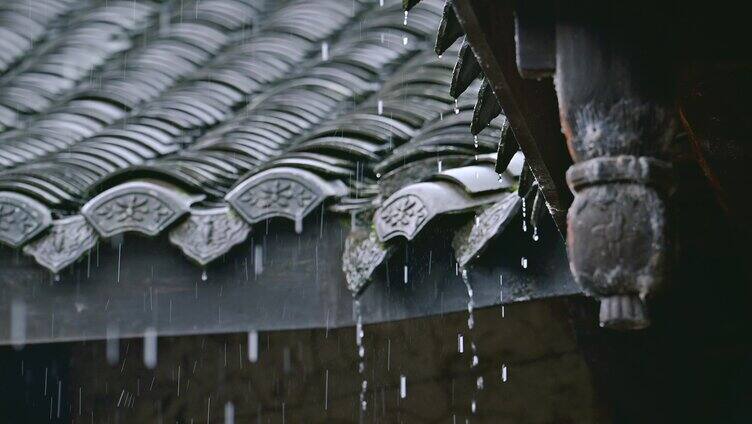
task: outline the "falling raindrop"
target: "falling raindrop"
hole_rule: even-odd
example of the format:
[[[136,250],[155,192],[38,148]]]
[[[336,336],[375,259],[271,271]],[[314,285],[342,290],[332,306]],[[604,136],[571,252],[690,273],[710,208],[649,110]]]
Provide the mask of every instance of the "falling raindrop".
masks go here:
[[[504,364],[502,364],[501,372],[502,382],[507,382],[508,377],[507,366]]]
[[[143,361],[145,366],[150,369],[154,369],[157,363],[157,335],[155,330],[153,327],[149,327],[144,331]]]
[[[285,346],[283,350],[283,373],[285,374],[289,374],[291,370],[291,354],[289,346]]]
[[[298,216],[295,220],[295,230],[296,234],[301,234],[303,230],[303,218],[302,216]]]
[[[366,411],[367,407],[367,402],[365,398],[367,387],[367,380],[363,380],[362,382],[360,395],[361,409],[362,411]]]
[[[522,211],[522,226],[523,232],[527,232],[527,224],[526,215],[527,217],[526,208],[526,200],[523,196],[521,205]]]
[[[203,281],[207,281],[208,277],[206,269],[204,269],[202,270],[201,279]]]
[[[408,38],[409,37],[405,36],[403,38],[403,45],[407,45],[408,43]]]
[[[263,270],[263,250],[262,245],[258,244],[254,248],[254,273],[256,277],[262,274]]]
[[[359,359],[358,360],[358,371],[360,374],[364,374],[365,368],[364,355],[365,357],[365,350],[363,344],[363,338],[364,334],[363,327],[361,305],[359,299],[354,299],[353,304],[353,313],[355,314],[356,326],[356,345]],[[362,411],[365,411],[367,406],[366,398],[367,384],[367,379],[362,379],[361,388],[359,396]]]
[[[117,275],[116,282],[118,283],[120,282],[121,268],[121,263],[122,243],[118,243],[118,251],[117,270]]]
[[[460,354],[464,353],[464,338],[462,334],[458,334],[458,351]]]
[[[521,265],[523,269],[527,269],[528,266],[528,262],[527,258],[523,257],[521,259]]]
[[[321,47],[321,56],[323,61],[325,61],[329,60],[329,46],[328,42],[322,42]]]
[[[11,304],[10,323],[11,334],[10,335],[12,344],[15,349],[19,350],[24,347],[26,338],[26,314],[27,308],[24,300],[20,299],[13,299]]]
[[[471,403],[471,410],[474,415],[476,412],[477,407],[476,406],[476,401],[473,399]]]
[[[382,115],[383,113],[383,101],[378,99],[377,106],[378,115]]]
[[[329,372],[328,368],[325,372],[325,396],[324,409],[328,411],[328,394],[329,376]]]
[[[402,399],[406,398],[407,393],[406,376],[402,375],[400,375],[400,396]]]
[[[408,267],[406,264],[403,269],[404,273],[404,283],[407,284],[409,280],[408,275]]]
[[[459,99],[455,99],[454,108],[454,112],[455,114],[459,114],[460,110],[459,111],[458,100]]]
[[[477,149],[478,149],[479,145],[478,141],[478,137],[476,134],[474,137],[474,148]]]
[[[537,225],[534,225],[533,228],[533,234],[532,238],[535,242],[539,241],[538,229]]]
[[[408,23],[408,11],[404,11],[404,15],[403,24],[405,27]]]
[[[499,280],[500,282],[499,301],[501,305],[501,313],[503,319],[505,316],[505,307],[503,303],[504,300],[503,295],[503,277],[501,274]]]
[[[248,358],[251,363],[254,363],[258,361],[258,335],[257,331],[253,330],[248,332]]]
[[[234,417],[235,411],[234,406],[232,402],[228,402],[225,404],[224,413],[224,423],[227,424],[234,424]]]
[[[115,325],[109,325],[106,330],[106,355],[107,361],[109,365],[115,365],[119,360],[119,328]]]
[[[479,376],[476,381],[476,388],[479,390],[483,390],[484,386],[484,380],[482,376]]]
[[[466,288],[468,296],[467,308],[468,314],[468,329],[472,330],[474,326],[474,313],[473,315],[474,303],[473,290],[470,284],[467,271],[464,267],[461,271],[462,280]]]
[[[438,172],[442,172],[442,160],[438,160]]]
[[[379,0],[379,6],[382,7],[384,6],[384,0]]]

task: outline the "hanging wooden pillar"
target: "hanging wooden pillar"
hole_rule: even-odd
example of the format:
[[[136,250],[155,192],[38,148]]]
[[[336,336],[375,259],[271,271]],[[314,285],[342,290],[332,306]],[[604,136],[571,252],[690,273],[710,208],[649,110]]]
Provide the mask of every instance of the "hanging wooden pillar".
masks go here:
[[[609,2],[581,1],[557,10],[555,83],[558,97],[561,123],[574,164],[567,172],[567,182],[576,196],[568,214],[568,249],[571,269],[575,278],[585,291],[599,299],[601,325],[613,328],[633,329],[646,327],[649,323],[645,300],[659,288],[666,279],[668,257],[667,218],[667,199],[671,186],[671,165],[667,158],[675,127],[674,84],[671,50],[665,48],[670,29],[657,6],[650,6],[651,14],[644,14],[647,5],[640,2]]]

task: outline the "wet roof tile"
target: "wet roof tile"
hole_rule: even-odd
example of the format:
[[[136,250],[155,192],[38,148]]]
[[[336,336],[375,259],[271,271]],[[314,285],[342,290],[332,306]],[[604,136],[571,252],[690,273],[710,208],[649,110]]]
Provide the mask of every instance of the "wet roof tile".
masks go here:
[[[33,17],[28,32],[12,22],[18,8],[0,7],[0,44],[0,241],[21,248],[54,273],[72,263],[100,239],[135,230],[150,236],[168,233],[171,241],[196,263],[205,265],[245,240],[254,223],[274,217],[291,219],[299,232],[306,215],[323,204],[336,213],[353,214],[353,232],[345,249],[343,268],[354,291],[360,291],[372,272],[396,244],[393,235],[415,238],[435,215],[464,213],[484,217],[459,235],[458,253],[466,264],[505,223],[493,210],[512,216],[518,206],[508,195],[516,187],[522,165],[496,182],[493,157],[501,140],[514,155],[514,140],[490,93],[481,87],[478,105],[472,111],[479,73],[466,46],[452,45],[461,33],[441,0],[426,0],[412,8],[405,24],[401,1],[362,0],[343,7],[340,0],[218,0],[149,2],[74,2],[47,0],[51,5],[45,13]],[[444,56],[435,56],[434,44]]]

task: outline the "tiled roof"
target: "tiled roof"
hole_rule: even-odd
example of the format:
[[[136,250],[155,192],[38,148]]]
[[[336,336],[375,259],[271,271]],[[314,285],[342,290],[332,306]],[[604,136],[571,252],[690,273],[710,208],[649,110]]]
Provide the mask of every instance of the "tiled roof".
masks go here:
[[[522,162],[504,118],[486,83],[475,82],[480,71],[467,45],[452,47],[457,29],[439,0],[425,0],[404,15],[401,2],[320,0],[178,0],[161,3],[44,0],[51,6],[38,16],[29,14],[37,26],[19,27],[13,18],[25,12],[17,6],[0,6],[0,34],[11,33],[0,44],[0,242],[21,249],[53,272],[58,272],[95,246],[99,239],[133,231],[149,236],[166,236],[192,260],[204,266],[246,239],[257,223],[272,218],[287,218],[301,231],[304,217],[319,207],[351,216],[353,224],[343,255],[343,267],[352,291],[361,291],[375,269],[399,243],[415,238],[437,215],[454,214],[465,217],[467,225],[455,228],[455,254],[461,266],[467,265],[525,204],[512,192],[519,186],[526,195],[533,183]],[[500,177],[494,169],[499,142],[505,142],[512,165]],[[532,194],[528,209],[541,210],[543,199]],[[436,56],[432,48],[437,28],[440,33]]]

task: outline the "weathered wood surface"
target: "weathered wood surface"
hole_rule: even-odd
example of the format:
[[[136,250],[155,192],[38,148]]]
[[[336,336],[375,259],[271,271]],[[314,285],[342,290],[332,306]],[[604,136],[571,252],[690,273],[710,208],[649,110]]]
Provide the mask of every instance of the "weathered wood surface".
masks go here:
[[[567,210],[573,198],[566,184],[565,173],[571,162],[560,130],[558,109],[553,85],[550,80],[524,80],[519,74],[516,64],[514,33],[513,1],[509,0],[456,0],[453,4],[458,18],[486,77],[489,81],[546,199],[548,208],[561,232],[565,231]]]
[[[154,239],[132,236],[103,242],[81,261],[61,273],[59,281],[22,254],[7,248],[0,249],[0,344],[10,343],[12,322],[10,311],[14,302],[25,305],[25,343],[104,338],[108,327],[122,337],[142,335],[145,329],[152,328],[162,335],[202,334],[240,331],[338,327],[354,325],[352,297],[346,286],[341,268],[344,240],[349,230],[349,221],[328,214],[322,221],[320,214],[313,214],[305,220],[303,233],[297,236],[290,221],[262,223],[254,227],[249,239],[206,268],[206,281],[202,281],[202,269],[190,262],[164,237]],[[376,279],[361,297],[364,323],[372,323],[466,310],[467,294],[451,253],[451,233],[419,237],[409,248],[401,248],[376,275]],[[467,272],[474,289],[476,306],[480,307],[499,304],[500,276],[504,279],[504,303],[578,293],[578,289],[569,275],[563,244],[550,220],[541,227],[541,240],[533,244],[528,233],[523,233],[518,217]],[[528,257],[528,269],[521,268],[522,256]]]
[[[609,5],[601,2],[587,1],[562,9],[557,19],[556,36],[557,51],[556,82],[562,128],[575,163],[568,172],[567,179],[576,196],[568,215],[567,245],[572,272],[583,290],[601,300],[601,325],[617,328],[642,328],[650,324],[644,300],[657,292],[666,281],[669,264],[668,196],[671,192],[672,174],[669,153],[676,126],[674,67],[672,55],[667,53],[667,38],[662,26],[665,10],[659,7],[653,8],[649,17],[641,18],[643,11],[638,4]],[[641,23],[639,30],[631,24],[639,19]]]

